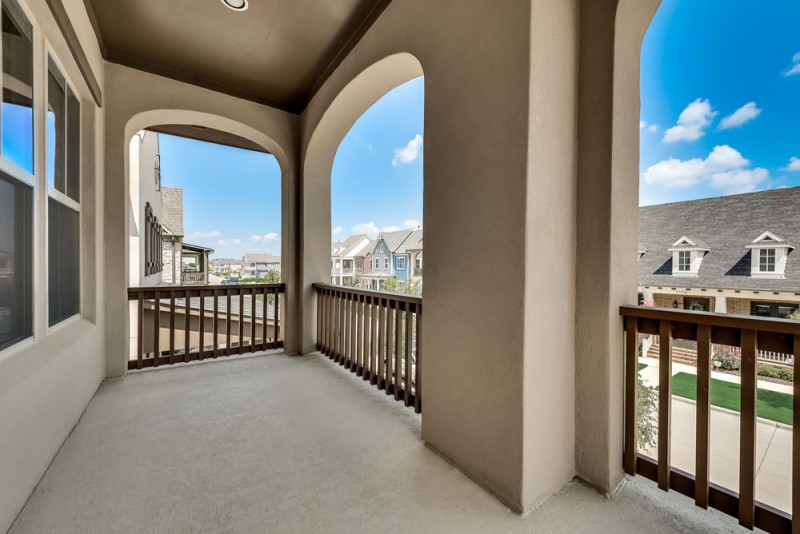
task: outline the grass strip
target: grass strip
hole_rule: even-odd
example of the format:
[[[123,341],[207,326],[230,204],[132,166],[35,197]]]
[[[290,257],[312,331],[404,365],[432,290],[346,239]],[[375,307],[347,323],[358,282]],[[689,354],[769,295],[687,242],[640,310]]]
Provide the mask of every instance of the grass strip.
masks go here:
[[[758,388],[757,393],[757,416],[769,420],[785,424],[792,425],[792,395]],[[710,393],[712,405],[740,412],[740,402],[741,396],[739,384],[711,378],[711,386]],[[672,376],[672,394],[696,401],[696,376],[690,373],[680,372]]]

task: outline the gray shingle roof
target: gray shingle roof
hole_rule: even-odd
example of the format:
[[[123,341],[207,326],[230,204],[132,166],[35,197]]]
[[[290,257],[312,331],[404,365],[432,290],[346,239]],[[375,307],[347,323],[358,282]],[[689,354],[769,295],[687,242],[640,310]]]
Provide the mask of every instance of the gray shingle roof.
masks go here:
[[[161,190],[162,208],[162,223],[172,235],[180,236],[184,236],[183,215],[182,189],[166,187],[162,186]]]
[[[800,186],[754,193],[643,207],[639,208],[639,247],[648,250],[639,261],[639,276],[641,285],[723,289],[747,289],[800,292],[800,254],[795,249],[788,254],[784,279],[766,279],[750,278],[751,250],[745,247],[767,230],[791,242],[800,242]],[[711,250],[705,254],[697,277],[684,278],[672,276],[672,253],[667,250],[683,236],[700,241]]]
[[[396,251],[396,253],[403,254],[407,254],[411,250],[418,250],[417,245],[422,241],[423,235],[423,230],[416,230],[411,232],[409,236],[403,241]]]
[[[281,261],[280,257],[267,253],[266,254],[248,253],[243,256],[242,261],[247,262],[257,262],[276,263],[280,263]]]
[[[396,252],[398,248],[408,237],[412,232],[411,230],[400,230],[402,231],[388,232],[381,232],[378,239],[382,238],[391,252]]]

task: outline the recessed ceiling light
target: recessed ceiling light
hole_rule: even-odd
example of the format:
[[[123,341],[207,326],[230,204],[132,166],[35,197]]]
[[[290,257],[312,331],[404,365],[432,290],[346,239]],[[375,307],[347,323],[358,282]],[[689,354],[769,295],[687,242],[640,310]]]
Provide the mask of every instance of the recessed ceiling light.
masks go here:
[[[247,10],[248,6],[247,0],[221,0],[224,5],[229,8],[236,11],[243,11]]]

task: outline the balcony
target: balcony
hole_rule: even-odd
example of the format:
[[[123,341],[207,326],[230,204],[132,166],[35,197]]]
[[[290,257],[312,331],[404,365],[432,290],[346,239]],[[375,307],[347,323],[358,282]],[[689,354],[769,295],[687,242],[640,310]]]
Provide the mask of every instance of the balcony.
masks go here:
[[[280,531],[284,532],[401,530],[408,532],[533,532],[546,531],[643,532],[695,532],[730,531],[736,527],[733,518],[688,507],[684,496],[660,493],[651,482],[633,478],[611,500],[577,483],[569,484],[540,508],[520,518],[421,441],[420,417],[318,353],[301,358],[272,353],[136,373],[103,384],[9,532],[159,532]]]
[[[418,277],[422,277],[423,275],[423,271],[422,267],[414,267],[413,272],[413,276]]]
[[[206,274],[202,272],[190,271],[183,271],[181,274],[181,285],[204,285],[207,281],[205,275]]]

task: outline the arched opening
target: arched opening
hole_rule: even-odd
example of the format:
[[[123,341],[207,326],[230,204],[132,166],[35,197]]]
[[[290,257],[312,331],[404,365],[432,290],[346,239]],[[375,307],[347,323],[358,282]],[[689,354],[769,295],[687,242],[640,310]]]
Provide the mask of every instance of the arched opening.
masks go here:
[[[792,347],[773,338],[752,317],[791,317],[800,306],[791,272],[792,240],[797,231],[793,216],[800,193],[790,169],[796,157],[796,138],[778,133],[798,115],[792,70],[797,63],[795,43],[779,37],[794,34],[790,21],[798,17],[798,6],[787,2],[760,6],[724,4],[724,23],[717,18],[722,4],[671,1],[633,2],[621,0],[616,14],[610,207],[621,215],[611,218],[611,254],[626,255],[611,265],[610,282],[628,285],[611,301],[633,305],[630,286],[638,285],[640,309],[623,310],[628,338],[614,341],[626,346],[625,375],[625,471],[651,477],[663,489],[677,489],[685,483],[699,507],[713,506],[739,518],[741,525],[771,529],[789,519],[792,506],[790,476],[775,477],[764,467],[780,460],[773,433],[767,439],[758,432],[765,425],[775,429],[790,423]],[[778,442],[791,441],[792,427],[784,427]],[[718,499],[725,492],[733,496],[727,504]],[[729,338],[720,332],[730,327]]]
[[[332,230],[331,221],[331,174],[337,150],[345,136],[359,118],[382,97],[393,89],[422,75],[422,64],[409,53],[399,53],[387,57],[373,64],[350,81],[335,98],[313,129],[303,155],[304,196],[303,203],[305,207],[302,217],[303,251],[301,268],[304,291],[303,300],[303,352],[313,352],[317,346],[317,329],[316,296],[311,284],[331,280],[331,260],[330,251]]]
[[[127,147],[129,232],[128,264],[131,334],[128,368],[133,369],[281,348],[283,336],[281,329],[285,291],[281,276],[283,237],[281,152],[272,155],[266,147],[274,145],[262,135],[236,123],[215,117],[197,124],[198,116],[165,113],[158,118],[185,122],[152,122],[132,136]]]
[[[422,167],[424,134],[423,127],[424,79],[420,77],[405,83],[387,93],[358,119],[339,146],[333,166],[331,203],[332,209],[331,281],[334,285],[414,295],[422,294],[423,226],[423,182]]]

